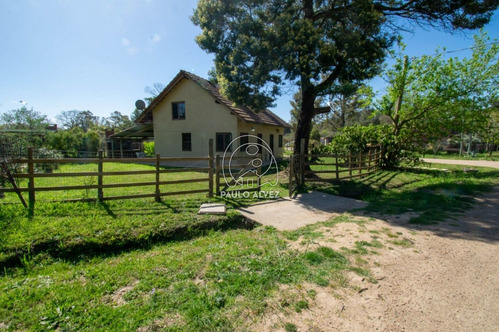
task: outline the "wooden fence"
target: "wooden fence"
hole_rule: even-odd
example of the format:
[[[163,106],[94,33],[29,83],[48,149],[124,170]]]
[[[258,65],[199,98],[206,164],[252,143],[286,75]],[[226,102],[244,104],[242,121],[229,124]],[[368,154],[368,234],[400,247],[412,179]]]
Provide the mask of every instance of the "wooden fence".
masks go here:
[[[261,185],[262,163],[258,167],[252,166],[252,160],[260,160],[261,156],[259,153],[258,155],[251,157],[250,156],[233,158],[238,163],[229,165],[225,163],[220,155],[217,155],[215,159],[215,184],[216,194],[219,196],[221,192],[232,193],[248,191],[248,192],[255,191],[260,191]],[[254,183],[254,186],[250,186],[242,182],[249,180],[250,177]],[[228,175],[223,173],[230,170],[235,171],[235,174]],[[243,184],[241,185],[235,186],[240,182]],[[254,177],[256,181],[253,181]]]
[[[63,200],[67,201],[96,201],[101,202],[111,200],[141,198],[153,197],[156,201],[160,201],[162,196],[182,195],[198,193],[206,193],[211,197],[214,191],[213,172],[214,168],[213,139],[209,139],[209,156],[192,158],[163,158],[158,154],[153,158],[131,158],[109,159],[103,157],[103,152],[99,151],[98,158],[77,158],[47,159],[33,158],[33,148],[28,149],[28,158],[16,161],[17,164],[25,165],[26,173],[9,174],[14,179],[28,179],[28,187],[0,188],[0,193],[16,192],[22,198],[23,193],[28,193],[29,209],[33,211],[36,200],[37,193],[41,192],[52,191],[82,190],[97,189],[97,196],[93,198]],[[36,173],[34,166],[38,164],[97,164],[97,172],[76,172]],[[43,178],[56,178],[97,177],[97,184],[63,186],[36,187],[36,179]],[[150,186],[155,189],[151,193],[113,196],[105,196],[103,189],[130,187],[137,187],[140,186]],[[146,174],[155,174],[155,181],[124,183],[113,183],[105,184],[106,177],[115,176],[143,175]],[[156,169],[150,170],[104,171],[104,165],[111,163],[128,163],[154,165]],[[208,183],[208,188],[203,189],[167,192],[160,192],[160,186],[169,185],[175,185],[187,183],[203,183]],[[160,175],[166,173],[178,173],[181,172],[206,172],[207,175],[188,179],[164,181],[160,181]],[[163,168],[162,164],[181,162],[206,163],[206,167],[190,168]]]
[[[304,184],[307,182],[334,182],[367,176],[377,171],[380,167],[382,155],[382,150],[380,146],[372,146],[368,148],[368,152],[350,153],[347,155],[321,154],[322,155],[305,154],[302,148],[299,154],[290,156],[289,179],[289,196],[292,196],[297,180]]]

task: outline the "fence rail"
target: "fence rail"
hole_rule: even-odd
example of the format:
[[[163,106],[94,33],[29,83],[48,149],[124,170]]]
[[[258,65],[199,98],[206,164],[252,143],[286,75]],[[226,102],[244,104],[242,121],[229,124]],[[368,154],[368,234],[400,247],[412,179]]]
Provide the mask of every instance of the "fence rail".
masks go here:
[[[52,191],[85,190],[97,190],[95,197],[89,197],[78,199],[58,200],[59,201],[96,201],[100,202],[112,200],[153,197],[159,202],[163,196],[182,195],[200,193],[207,193],[210,198],[214,193],[213,172],[213,141],[212,138],[209,142],[209,156],[205,157],[193,158],[161,157],[158,153],[155,158],[130,158],[112,159],[104,158],[102,151],[99,151],[98,158],[80,158],[44,159],[33,158],[33,148],[28,148],[28,158],[16,160],[16,164],[24,166],[20,167],[28,172],[9,174],[13,180],[22,179],[28,179],[28,187],[19,187],[15,185],[11,188],[0,188],[0,194],[16,192],[22,199],[22,193],[28,193],[28,207],[32,212],[37,198],[37,193]],[[97,166],[97,171],[45,173],[34,172],[37,164],[89,164]],[[49,178],[74,178],[81,177],[96,178],[97,182],[80,185],[44,186],[37,185],[36,179]],[[156,168],[149,170],[109,171],[104,171],[104,165],[109,164],[126,163],[131,161],[135,164],[151,165]],[[138,187],[150,187],[155,187],[150,193],[118,195],[111,195],[105,196],[103,189]],[[132,175],[155,175],[155,180],[135,182],[130,181],[115,183],[106,183],[106,178],[120,176],[128,177]],[[208,188],[204,189],[165,191],[161,191],[161,186],[177,185],[189,183],[208,183]],[[193,178],[168,180],[162,180],[160,175],[170,173],[181,173],[183,172],[206,172],[207,176],[199,175]],[[205,162],[207,167],[187,168],[177,168],[165,169],[160,166],[169,163],[186,162]]]
[[[304,154],[304,140],[302,142],[299,154],[290,156],[289,179],[289,196],[292,196],[298,181],[304,184],[307,182],[337,182],[370,175],[379,169],[382,158],[382,150],[380,146],[372,146],[368,148],[368,152],[354,153],[350,153],[346,155],[326,154]],[[326,160],[326,162],[312,161],[320,159]]]

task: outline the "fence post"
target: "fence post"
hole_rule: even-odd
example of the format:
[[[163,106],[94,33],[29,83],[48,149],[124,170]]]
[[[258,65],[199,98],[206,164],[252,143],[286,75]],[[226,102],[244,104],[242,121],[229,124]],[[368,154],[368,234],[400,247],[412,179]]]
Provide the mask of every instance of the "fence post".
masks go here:
[[[35,199],[35,187],[34,170],[33,149],[33,147],[28,147],[28,165],[29,183],[28,181],[29,197],[28,208],[30,216],[31,215],[33,215],[34,211],[36,197]]]
[[[305,185],[305,140],[306,139],[302,138],[300,144],[299,166],[300,183],[299,186],[302,187]]]
[[[221,163],[221,159],[220,155],[216,155],[216,184],[215,182],[216,194],[219,195],[220,195],[220,181]]]
[[[371,166],[372,154],[372,150],[370,146],[368,157],[368,173],[371,173]]]
[[[352,178],[352,154],[350,151],[348,155],[349,172],[349,178]]]
[[[101,203],[103,202],[103,190],[102,185],[103,187],[103,150],[99,148],[98,155],[99,160],[98,165],[98,202]]]
[[[261,189],[261,183],[262,165],[262,161],[261,164],[257,169],[257,186],[259,192]],[[262,156],[261,154],[258,154],[258,159],[261,160]]]
[[[292,197],[293,193],[293,189],[294,173],[294,156],[293,153],[290,157],[289,166],[290,171],[289,172],[289,197]]]
[[[358,173],[361,178],[362,170],[362,163],[363,157],[362,152],[359,153],[358,168],[359,168]]]
[[[160,192],[160,183],[159,185],[160,179],[160,155],[158,152],[156,155],[156,163],[155,161],[156,167],[156,175],[155,194],[155,202],[159,202],[161,201]]]
[[[339,180],[339,172],[338,161],[338,157],[336,154],[335,159],[335,165],[336,179],[337,183]]]
[[[213,143],[213,139],[209,139],[209,175],[209,197],[213,197],[214,185],[213,180],[214,162]]]

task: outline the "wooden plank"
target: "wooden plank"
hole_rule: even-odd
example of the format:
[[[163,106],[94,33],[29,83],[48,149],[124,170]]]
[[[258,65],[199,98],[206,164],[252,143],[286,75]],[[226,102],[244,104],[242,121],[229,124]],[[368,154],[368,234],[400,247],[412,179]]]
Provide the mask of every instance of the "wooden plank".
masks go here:
[[[208,193],[209,189],[200,189],[200,190],[182,191],[170,192],[166,192],[159,194],[162,196],[166,196],[181,195],[199,193]]]
[[[182,161],[208,161],[209,159],[209,157],[163,157],[165,158],[160,158],[160,161]]]
[[[216,185],[216,194],[219,195],[220,191],[220,182],[221,164],[221,157],[220,155],[216,155],[216,177],[215,181]]]
[[[35,181],[32,175],[34,174],[34,170],[33,151],[33,147],[29,147],[28,150],[28,173],[30,177],[28,181],[29,206],[28,208],[30,212],[30,214],[33,214],[34,210],[35,202],[36,198],[35,191]]]
[[[12,190],[17,194],[21,202],[25,208],[28,208],[28,206],[24,199],[24,198],[15,181],[15,180],[9,170],[6,162],[2,162],[1,165],[2,168],[12,186]]]
[[[155,179],[155,200],[156,202],[160,202],[161,201],[160,192],[160,183],[159,185],[160,179],[160,154],[157,153],[156,156],[155,166],[156,170]]]
[[[173,169],[166,169],[160,170],[160,173],[170,173],[189,172],[196,172],[207,171],[210,169],[207,167],[204,167],[200,168],[191,168]]]
[[[323,171],[307,171],[304,173],[309,174],[313,174],[318,173],[316,174],[329,173],[335,173],[335,171],[333,170],[325,170]]]
[[[213,170],[214,172],[214,143],[213,139],[209,139],[209,161],[208,159],[209,165],[209,172],[208,176],[209,186],[209,197],[213,197],[214,187]]]
[[[102,176],[103,170],[103,153],[102,149],[99,149],[98,154],[99,159],[98,168],[98,173],[100,173],[100,175],[98,175],[98,187],[99,185],[98,192],[98,202],[102,203],[104,197],[102,188],[103,182],[103,174]]]
[[[305,165],[314,166],[334,166],[338,164],[336,163],[305,163]]]
[[[128,199],[145,198],[154,197],[157,195],[155,194],[137,194],[135,195],[114,196],[107,196],[103,198],[105,201],[112,200]]]
[[[207,178],[197,178],[193,179],[178,180],[164,181],[160,181],[159,184],[162,185],[174,184],[191,183],[203,182],[207,182],[210,180]]]
[[[52,159],[43,158],[39,159],[34,159],[34,163],[98,163],[100,158],[70,158]],[[157,158],[111,158],[103,160],[106,163],[129,163],[146,164],[150,164],[155,163],[156,159]],[[207,161],[210,159],[207,157],[164,157],[159,159],[163,162],[174,161]],[[22,163],[28,163],[28,159],[20,159],[19,162]]]
[[[339,178],[339,170],[338,163],[338,159],[336,156],[335,161],[335,166],[336,180],[340,179]]]
[[[139,171],[126,171],[100,172],[78,172],[56,173],[34,173],[34,175],[17,173],[13,175],[16,178],[28,178],[32,177],[37,178],[64,177],[71,177],[86,176],[84,177],[94,176],[129,175],[151,174],[155,174],[157,172],[154,170],[141,170]]]

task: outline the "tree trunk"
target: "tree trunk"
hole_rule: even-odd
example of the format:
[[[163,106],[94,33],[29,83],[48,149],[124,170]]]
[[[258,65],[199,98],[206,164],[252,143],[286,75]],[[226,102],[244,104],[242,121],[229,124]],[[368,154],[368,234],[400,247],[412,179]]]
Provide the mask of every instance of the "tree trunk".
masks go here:
[[[298,120],[297,127],[295,134],[294,149],[294,155],[299,155],[300,151],[300,145],[303,138],[305,143],[304,152],[306,154],[308,154],[308,149],[309,139],[312,127],[312,121],[314,114],[314,106],[315,96],[313,92],[309,89],[310,90],[302,90],[302,102]],[[299,170],[299,165],[297,162],[294,166],[295,175],[298,187],[303,187],[304,183],[301,183],[300,176],[300,171],[305,171],[310,168],[307,166],[305,170]],[[298,161],[298,157],[296,160]]]

